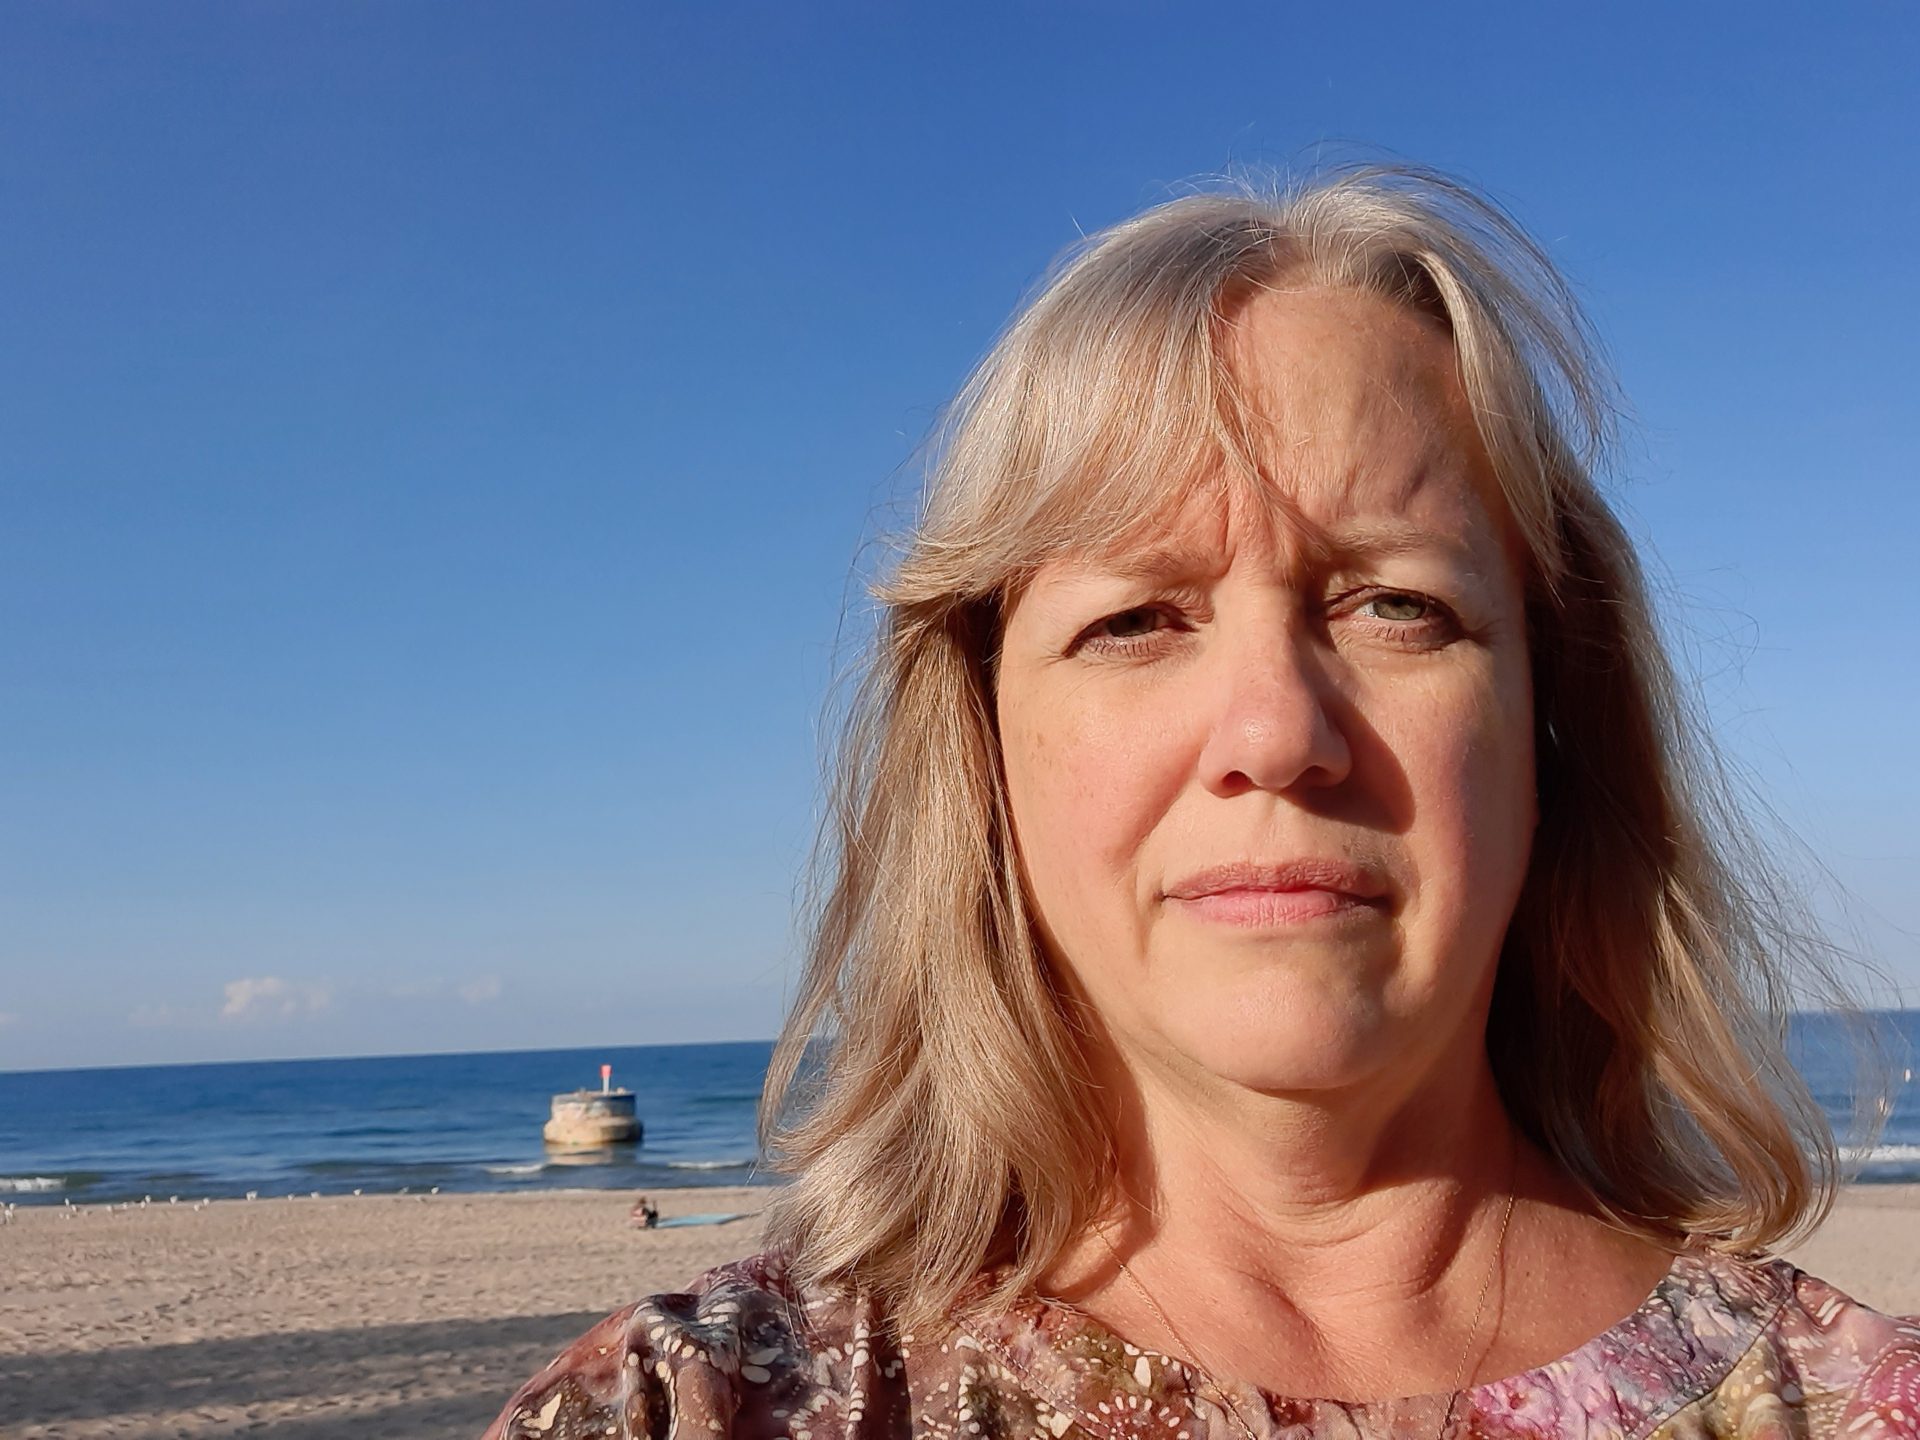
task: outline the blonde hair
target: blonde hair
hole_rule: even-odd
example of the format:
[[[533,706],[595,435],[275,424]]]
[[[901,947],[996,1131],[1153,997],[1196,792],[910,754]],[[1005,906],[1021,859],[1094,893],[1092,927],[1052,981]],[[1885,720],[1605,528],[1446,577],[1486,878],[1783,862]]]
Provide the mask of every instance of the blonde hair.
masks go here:
[[[1217,348],[1224,312],[1249,288],[1280,282],[1355,287],[1427,314],[1446,326],[1494,471],[1526,547],[1541,825],[1499,962],[1486,1043],[1508,1113],[1619,1224],[1664,1240],[1690,1235],[1744,1251],[1784,1242],[1823,1217],[1839,1176],[1833,1136],[1785,1051],[1785,1019],[1798,977],[1838,995],[1833,958],[1748,819],[1665,651],[1635,546],[1591,478],[1609,450],[1616,407],[1606,370],[1571,292],[1542,251],[1492,202],[1429,170],[1371,165],[1278,194],[1203,193],[1172,200],[1091,238],[1057,265],[968,380],[937,437],[921,515],[898,566],[874,591],[885,607],[842,743],[815,863],[808,962],[768,1077],[760,1121],[768,1155],[796,1178],[772,1202],[768,1233],[805,1279],[855,1281],[879,1293],[904,1329],[939,1330],[950,1302],[986,1265],[1006,1264],[997,1297],[1025,1290],[1110,1200],[1115,1165],[1080,1043],[1023,902],[994,719],[993,669],[1001,619],[1034,569],[1059,553],[1127,542],[1197,484],[1257,476],[1243,415]]]

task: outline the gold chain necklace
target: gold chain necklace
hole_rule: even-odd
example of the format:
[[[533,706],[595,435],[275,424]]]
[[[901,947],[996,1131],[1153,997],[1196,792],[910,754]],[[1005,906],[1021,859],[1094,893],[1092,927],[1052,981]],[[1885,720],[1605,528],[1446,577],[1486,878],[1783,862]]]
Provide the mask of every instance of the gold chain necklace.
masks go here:
[[[1455,1374],[1446,1409],[1435,1438],[1441,1440],[1451,1427],[1468,1366],[1472,1360],[1475,1342],[1493,1280],[1501,1271],[1506,1239],[1514,1208],[1518,1157],[1518,1145],[1516,1136],[1513,1168],[1494,1254],[1477,1298],[1466,1346]],[[1175,1342],[1196,1361],[1202,1360],[1199,1350],[1178,1329],[1106,1237],[1101,1233],[1101,1239],[1122,1275],[1134,1288]],[[1233,1421],[1248,1440],[1260,1440],[1224,1387],[1216,1387]]]

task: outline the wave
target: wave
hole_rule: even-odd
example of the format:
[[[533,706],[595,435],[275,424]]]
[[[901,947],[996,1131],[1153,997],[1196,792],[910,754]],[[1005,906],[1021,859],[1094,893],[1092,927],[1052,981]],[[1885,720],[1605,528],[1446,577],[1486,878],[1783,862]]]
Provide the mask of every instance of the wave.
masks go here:
[[[757,1164],[757,1159],[727,1159],[725,1160],[668,1160],[663,1162],[666,1168],[672,1169],[706,1171],[714,1170],[751,1168]]]
[[[65,1187],[65,1177],[27,1176],[20,1177],[0,1177],[0,1193],[45,1193],[59,1190]]]
[[[482,1167],[488,1174],[503,1176],[522,1176],[538,1174],[546,1168],[543,1161],[523,1164],[486,1165]]]
[[[1843,1149],[1841,1153],[1843,1161],[1848,1164],[1877,1164],[1920,1163],[1920,1144],[1892,1144],[1877,1146],[1869,1150],[1862,1150],[1856,1147]]]

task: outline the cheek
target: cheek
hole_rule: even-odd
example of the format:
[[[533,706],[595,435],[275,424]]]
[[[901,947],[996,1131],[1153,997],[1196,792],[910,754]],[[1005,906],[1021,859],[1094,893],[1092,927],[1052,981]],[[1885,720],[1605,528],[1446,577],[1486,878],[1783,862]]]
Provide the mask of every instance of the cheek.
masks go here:
[[[1472,703],[1435,704],[1426,710],[1424,720],[1403,725],[1394,746],[1412,795],[1412,821],[1405,838],[1417,875],[1420,908],[1429,922],[1493,937],[1503,932],[1525,874],[1533,830],[1534,782],[1531,699],[1523,671],[1484,688]]]
[[[1165,730],[1091,708],[1062,704],[1002,717],[1008,790],[1017,841],[1036,907],[1049,928],[1065,940],[1067,931],[1109,927],[1132,894],[1141,848],[1178,784],[1178,770],[1167,757]]]

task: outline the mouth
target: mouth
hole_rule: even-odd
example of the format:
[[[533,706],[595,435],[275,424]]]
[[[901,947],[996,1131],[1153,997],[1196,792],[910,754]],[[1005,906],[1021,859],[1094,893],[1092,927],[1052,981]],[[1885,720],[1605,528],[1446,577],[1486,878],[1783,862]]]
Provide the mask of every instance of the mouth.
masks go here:
[[[1173,909],[1197,919],[1242,926],[1267,927],[1330,921],[1364,920],[1387,912],[1387,887],[1374,872],[1342,860],[1318,857],[1281,861],[1236,861],[1198,871],[1167,887],[1163,897]]]

